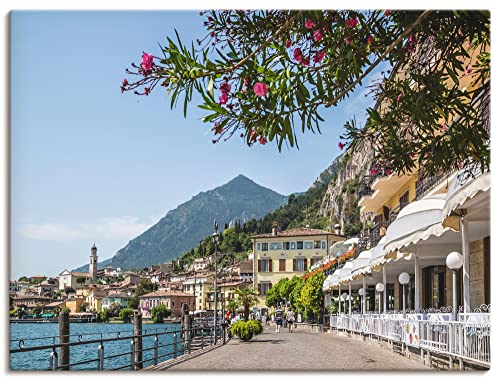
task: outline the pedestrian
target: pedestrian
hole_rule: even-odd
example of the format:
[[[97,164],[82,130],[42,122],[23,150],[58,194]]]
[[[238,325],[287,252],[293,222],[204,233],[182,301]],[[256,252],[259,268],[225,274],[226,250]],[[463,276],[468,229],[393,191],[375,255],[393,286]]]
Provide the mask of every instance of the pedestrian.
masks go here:
[[[280,333],[280,327],[282,326],[283,322],[283,312],[281,308],[281,306],[280,305],[276,311],[275,317],[276,325],[276,333]]]
[[[294,313],[291,309],[287,312],[286,317],[286,318],[288,325],[288,329],[289,333],[292,333],[293,331],[293,325],[295,321],[295,317]]]

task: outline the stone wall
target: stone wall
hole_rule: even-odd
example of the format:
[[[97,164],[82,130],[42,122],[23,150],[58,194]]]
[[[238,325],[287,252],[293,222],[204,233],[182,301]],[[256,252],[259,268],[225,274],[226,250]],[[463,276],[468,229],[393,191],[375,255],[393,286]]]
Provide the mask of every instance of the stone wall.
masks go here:
[[[489,303],[489,297],[488,295],[489,289],[487,289],[489,281],[485,278],[489,275],[487,266],[489,266],[489,238],[481,240],[470,242],[470,296],[471,308],[482,304]]]

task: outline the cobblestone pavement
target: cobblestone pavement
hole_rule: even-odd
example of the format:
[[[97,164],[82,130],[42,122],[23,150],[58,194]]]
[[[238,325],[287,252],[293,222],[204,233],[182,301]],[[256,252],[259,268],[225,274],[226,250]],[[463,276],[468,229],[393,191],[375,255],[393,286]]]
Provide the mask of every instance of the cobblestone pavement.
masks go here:
[[[385,348],[369,342],[334,334],[306,332],[300,330],[294,331],[291,335],[285,328],[278,334],[274,333],[274,328],[270,328],[248,342],[240,342],[237,338],[232,340],[223,346],[172,367],[169,371],[194,370],[346,370],[428,370],[430,369],[417,361],[406,358]]]

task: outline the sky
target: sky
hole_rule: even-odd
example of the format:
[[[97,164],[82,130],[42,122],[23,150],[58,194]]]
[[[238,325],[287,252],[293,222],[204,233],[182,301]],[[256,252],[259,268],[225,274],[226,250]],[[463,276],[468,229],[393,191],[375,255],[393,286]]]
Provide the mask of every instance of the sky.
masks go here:
[[[198,193],[224,184],[241,173],[259,184],[286,195],[306,190],[321,172],[341,153],[338,146],[345,122],[355,116],[357,120],[365,120],[365,109],[374,103],[362,86],[337,108],[321,112],[326,121],[321,126],[322,134],[297,132],[300,149],[285,149],[280,153],[274,143],[247,147],[238,136],[225,143],[211,144],[210,126],[199,120],[204,113],[193,103],[184,119],[182,107],[171,110],[165,92],[155,90],[149,97],[142,97],[120,92],[120,85],[131,62],[139,63],[143,51],[159,55],[159,45],[177,29],[184,43],[204,35],[203,19],[197,11],[27,11],[17,11],[10,14],[10,157],[11,214],[10,279],[40,274],[55,276],[65,269],[71,270],[88,262],[92,244],[96,243],[100,261],[111,257],[129,241],[150,227],[169,211]],[[363,84],[368,84],[381,74],[376,69]]]

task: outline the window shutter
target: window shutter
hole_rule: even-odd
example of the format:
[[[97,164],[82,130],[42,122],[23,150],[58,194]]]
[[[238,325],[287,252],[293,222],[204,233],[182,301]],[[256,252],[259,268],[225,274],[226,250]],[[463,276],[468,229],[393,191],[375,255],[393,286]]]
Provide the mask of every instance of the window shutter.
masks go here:
[[[293,259],[293,271],[296,271],[296,259]]]
[[[269,272],[272,272],[273,271],[272,267],[273,261],[272,259],[269,259]]]
[[[258,287],[258,291],[259,295],[262,295],[261,285],[259,282]],[[260,263],[260,260],[259,261]]]
[[[280,259],[279,262],[279,271],[286,271],[286,260],[284,259]]]
[[[307,262],[308,262],[307,258],[304,258],[304,271],[308,270],[307,269]]]
[[[261,272],[261,261],[259,258],[258,263],[258,267],[257,271],[260,272]]]

